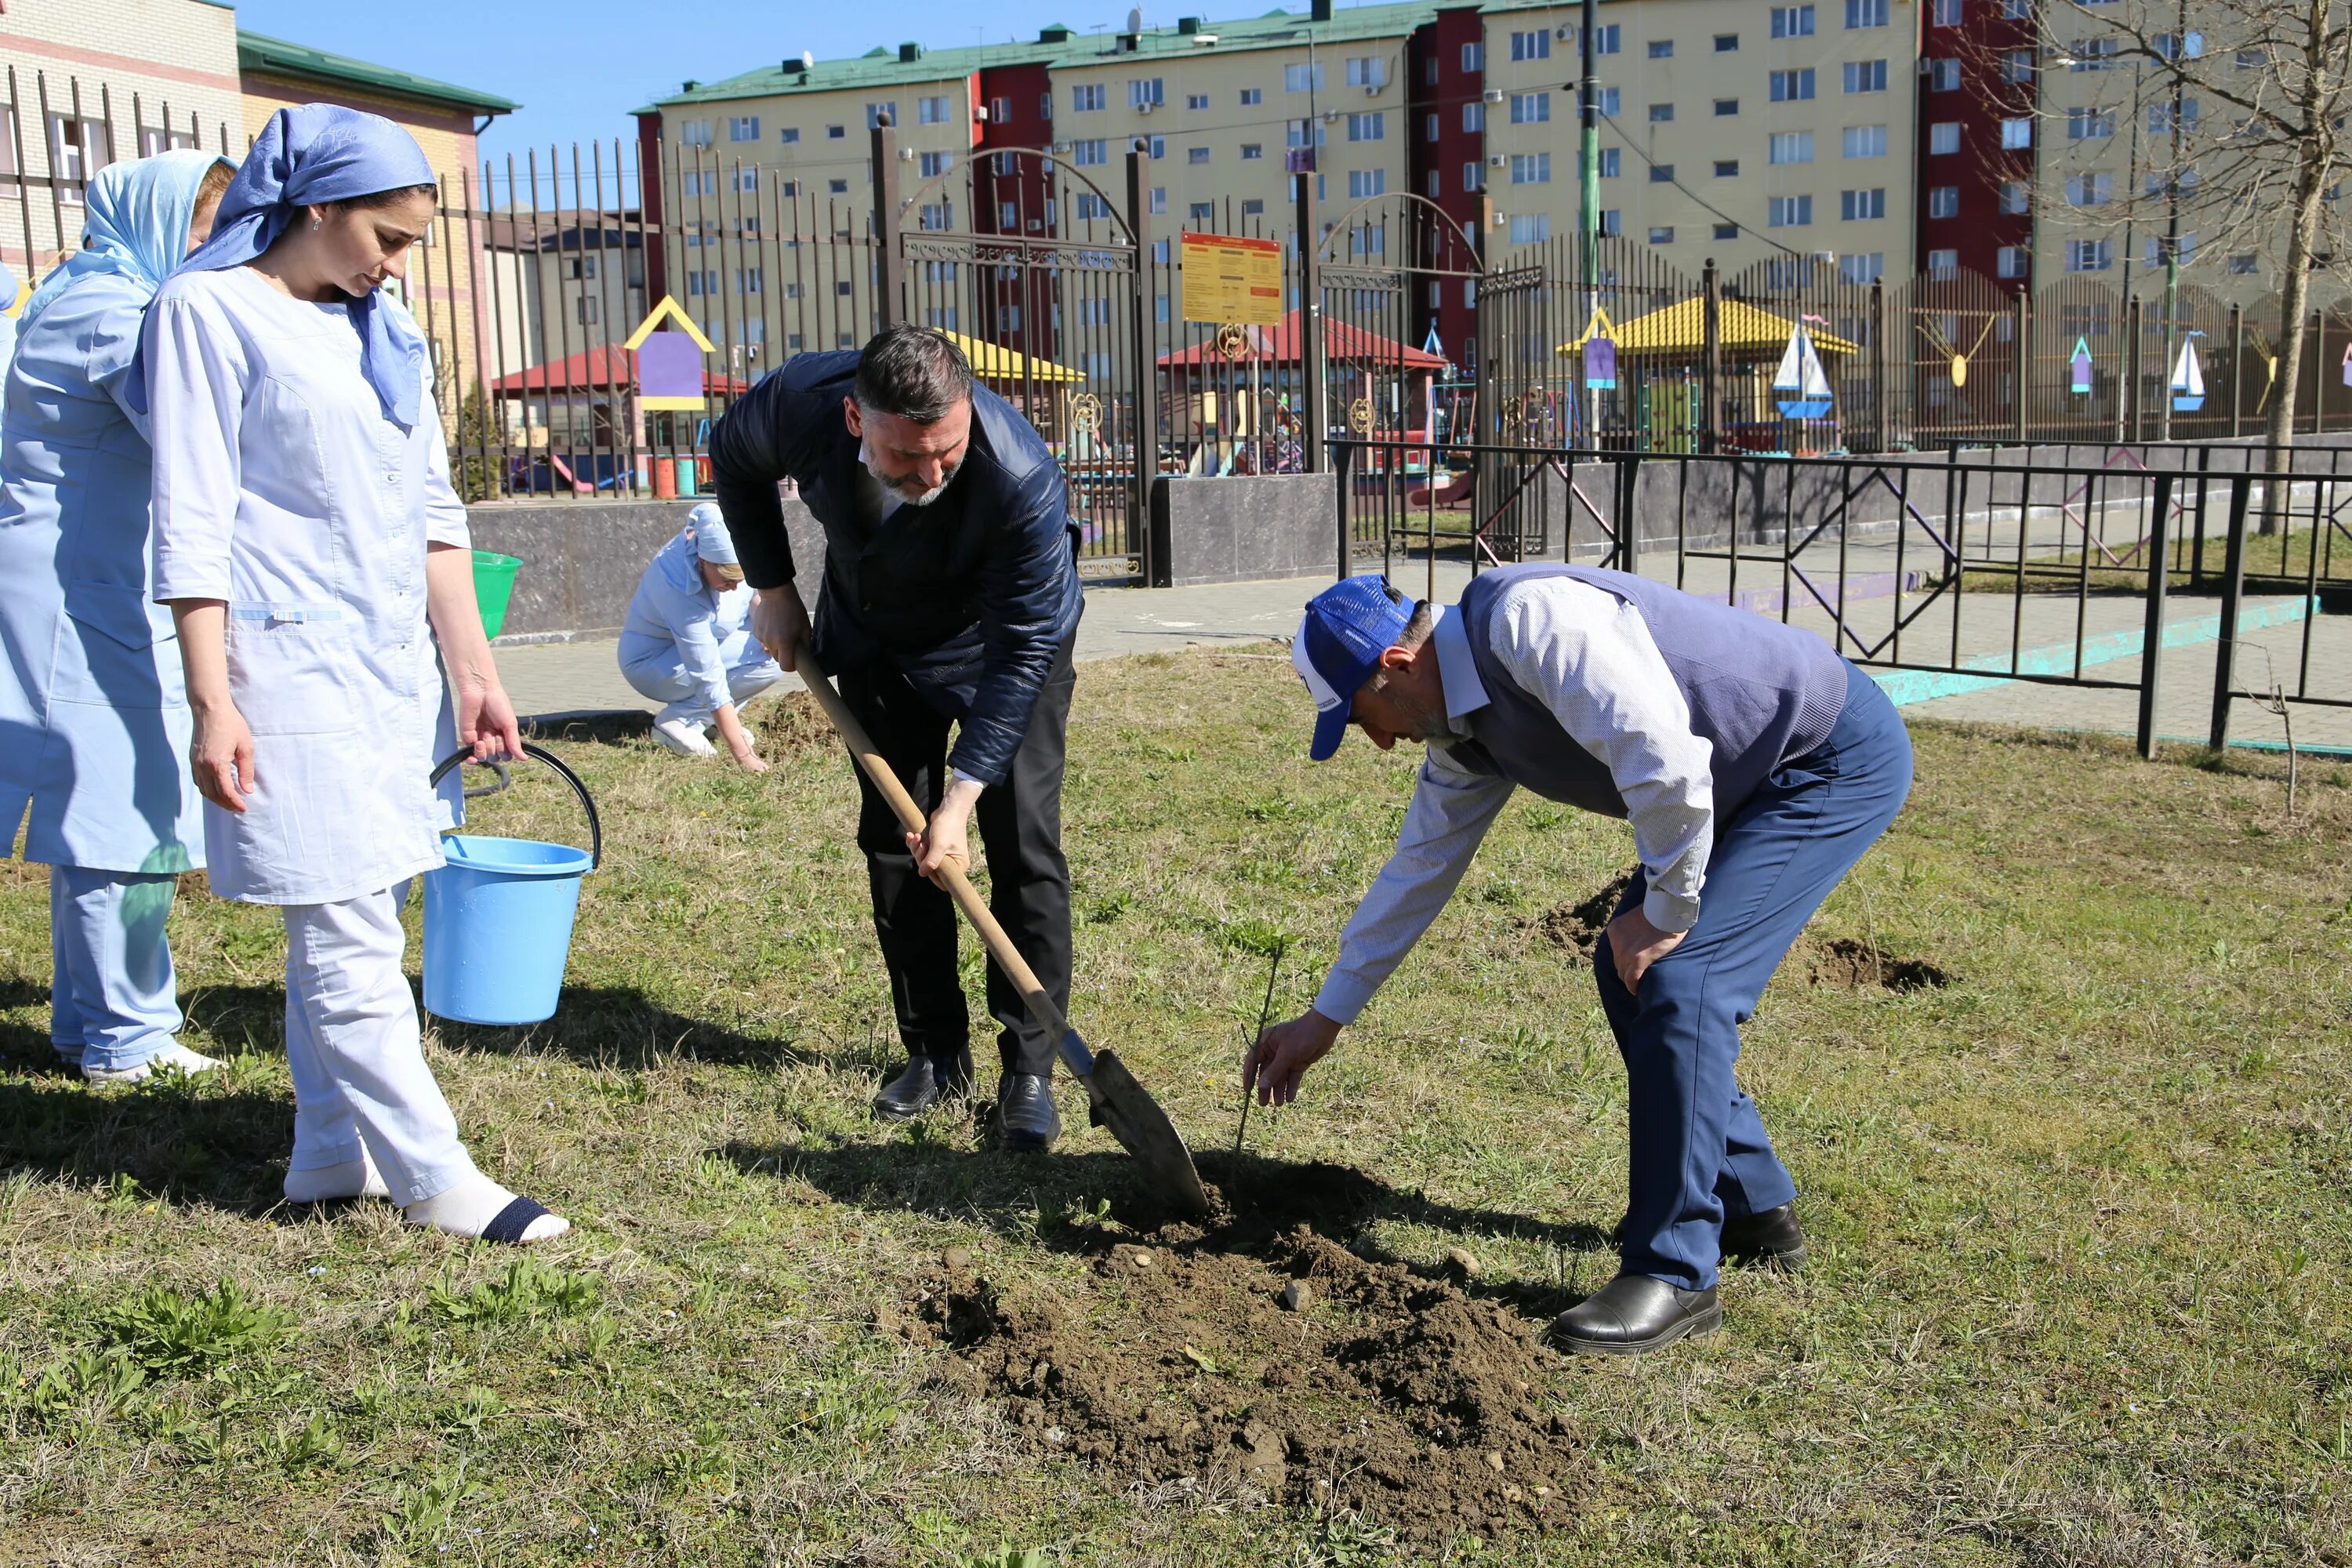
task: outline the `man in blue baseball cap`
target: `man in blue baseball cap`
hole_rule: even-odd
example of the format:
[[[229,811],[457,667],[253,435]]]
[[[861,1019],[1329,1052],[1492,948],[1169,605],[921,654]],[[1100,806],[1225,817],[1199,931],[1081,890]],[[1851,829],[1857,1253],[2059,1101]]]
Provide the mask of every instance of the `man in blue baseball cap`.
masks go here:
[[[1345,929],[1339,955],[1309,1012],[1265,1032],[1244,1066],[1263,1103],[1286,1103],[1440,910],[1516,786],[1632,824],[1641,863],[1595,951],[1596,983],[1629,1076],[1630,1171],[1619,1276],[1553,1323],[1556,1339],[1580,1352],[1634,1355],[1720,1326],[1717,1265],[1727,1256],[1793,1268],[1805,1246],[1794,1212],[1795,1187],[1734,1074],[1741,1026],[1811,913],[1895,816],[1912,780],[1911,746],[1898,714],[1877,687],[1814,634],[1630,574],[1574,565],[1528,564],[1479,574],[1454,607],[1414,603],[1372,575],[1345,579],[1310,602],[1294,644],[1294,663],[1318,707],[1310,756],[1329,758],[1352,723],[1384,751],[1405,739],[1428,750],[1394,853]]]

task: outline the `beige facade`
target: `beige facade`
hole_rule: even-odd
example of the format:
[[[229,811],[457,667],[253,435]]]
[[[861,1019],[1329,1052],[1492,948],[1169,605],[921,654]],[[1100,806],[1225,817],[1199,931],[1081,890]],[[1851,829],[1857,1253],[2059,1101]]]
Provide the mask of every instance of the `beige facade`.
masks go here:
[[[1603,228],[1651,245],[1662,259],[1693,280],[1710,257],[1727,273],[1775,258],[1834,256],[1849,278],[1908,275],[1916,219],[1912,201],[1918,15],[1913,0],[1806,0],[1785,5],[1742,0],[1622,0],[1601,5],[1596,76],[1602,89],[1600,197]],[[1501,247],[1574,234],[1579,216],[1579,6],[1492,5],[1484,11],[1486,178]]]

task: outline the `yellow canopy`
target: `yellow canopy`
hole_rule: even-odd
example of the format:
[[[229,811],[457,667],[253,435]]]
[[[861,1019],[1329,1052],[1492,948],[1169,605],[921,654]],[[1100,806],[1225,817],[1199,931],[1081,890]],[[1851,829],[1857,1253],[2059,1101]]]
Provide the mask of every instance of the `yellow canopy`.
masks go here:
[[[1010,383],[1080,383],[1086,379],[1083,372],[952,331],[941,332],[965,353],[976,376],[984,381]]]
[[[1620,323],[1612,335],[1620,353],[1703,353],[1705,344],[1704,299],[1694,297]],[[1725,299],[1720,302],[1718,318],[1721,345],[1726,352],[1781,352],[1795,326],[1792,321],[1737,300]],[[1853,353],[1857,344],[1816,328],[1811,334],[1815,348],[1822,354]],[[1580,350],[1587,338],[1580,335],[1557,351],[1564,354]]]

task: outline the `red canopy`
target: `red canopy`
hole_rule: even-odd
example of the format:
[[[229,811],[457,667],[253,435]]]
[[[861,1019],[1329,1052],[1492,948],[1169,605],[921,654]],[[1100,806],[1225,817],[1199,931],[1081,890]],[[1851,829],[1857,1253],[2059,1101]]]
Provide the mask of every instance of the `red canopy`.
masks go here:
[[[1325,358],[1329,361],[1363,362],[1411,370],[1442,371],[1446,363],[1442,357],[1341,321],[1326,317],[1323,327]],[[1296,364],[1300,360],[1300,312],[1294,309],[1273,326],[1251,325],[1244,329],[1249,335],[1251,351],[1240,363],[1271,360],[1277,363]],[[1161,367],[1218,365],[1229,363],[1217,349],[1213,335],[1209,341],[1158,357]]]
[[[492,390],[508,395],[541,396],[617,389],[625,392],[635,386],[635,353],[616,345],[605,345],[576,353],[552,363],[533,366],[496,379]],[[730,374],[715,374],[705,368],[705,395],[738,396],[749,389],[749,380]]]

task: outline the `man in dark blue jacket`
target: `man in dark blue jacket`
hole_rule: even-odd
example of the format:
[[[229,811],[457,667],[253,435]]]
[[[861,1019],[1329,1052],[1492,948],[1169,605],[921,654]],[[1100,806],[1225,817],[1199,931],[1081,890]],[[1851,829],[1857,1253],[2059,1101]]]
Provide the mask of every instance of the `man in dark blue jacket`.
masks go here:
[[[788,669],[809,624],[783,523],[777,481],[791,478],[824,531],[827,549],[814,650],[929,821],[923,835],[908,834],[863,775],[858,841],[867,858],[874,914],[908,1065],[874,1100],[877,1118],[902,1120],[970,1087],[969,1015],[957,974],[957,921],[950,897],[931,880],[946,859],[967,862],[966,834],[975,810],[990,864],[992,909],[1056,1003],[1066,1010],[1071,965],[1069,878],[1060,842],[1060,795],[1081,592],[1064,477],[1042,437],[1016,409],[975,381],[964,355],[942,334],[901,324],[880,332],[861,352],[801,353],[757,384],[712,430],[715,491],[750,583],[760,592],[751,631]],[[1012,1148],[1047,1148],[1061,1130],[1048,1086],[1057,1044],[1031,1022],[1017,991],[992,962],[987,989],[1004,1069],[997,1108],[999,1134]]]

